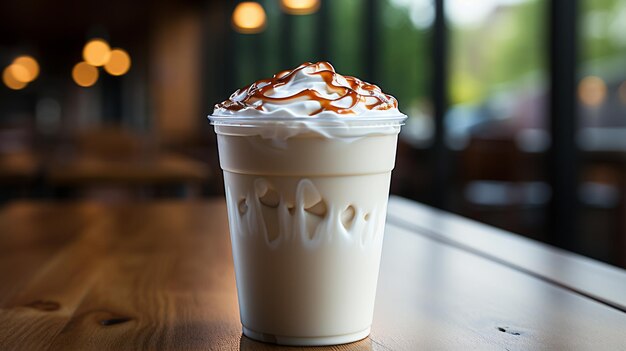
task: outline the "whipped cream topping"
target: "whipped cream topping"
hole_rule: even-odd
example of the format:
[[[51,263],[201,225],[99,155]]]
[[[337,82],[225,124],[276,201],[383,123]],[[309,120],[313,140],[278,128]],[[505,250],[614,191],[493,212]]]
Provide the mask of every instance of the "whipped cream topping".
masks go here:
[[[277,73],[272,78],[260,80],[236,91],[227,100],[215,105],[213,116],[270,117],[282,118],[287,117],[332,117],[403,116],[399,110],[397,101],[393,96],[383,93],[379,87],[354,77],[338,74],[329,62],[320,62],[314,63],[306,62],[292,70],[288,70]]]

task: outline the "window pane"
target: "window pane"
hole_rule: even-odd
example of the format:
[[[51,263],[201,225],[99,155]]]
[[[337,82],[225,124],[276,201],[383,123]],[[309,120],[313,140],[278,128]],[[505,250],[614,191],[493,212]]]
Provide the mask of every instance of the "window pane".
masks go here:
[[[579,37],[580,57],[578,69],[579,80],[577,88],[579,133],[578,141],[582,154],[581,180],[579,192],[581,207],[581,246],[586,250],[582,253],[617,265],[626,266],[625,250],[626,232],[624,216],[626,209],[624,200],[626,193],[624,158],[626,151],[626,3],[622,0],[583,0],[580,7],[579,26]]]
[[[432,138],[433,126],[431,115],[431,105],[429,97],[430,65],[429,59],[431,54],[431,49],[429,39],[429,30],[432,25],[434,14],[432,0],[391,0],[383,2],[381,14],[380,63],[378,70],[379,84],[384,91],[395,96],[399,102],[401,111],[408,115],[409,119],[402,133],[403,138],[411,143],[414,147],[423,148],[428,146]]]
[[[459,0],[448,0],[446,4],[446,15],[450,28],[450,71],[449,92],[450,108],[446,116],[446,142],[458,158],[455,175],[453,209],[464,214],[512,231],[539,238],[543,229],[543,216],[551,194],[545,180],[542,156],[550,144],[545,112],[546,88],[546,18],[547,2],[536,0],[495,0],[475,2]]]
[[[362,57],[364,36],[364,31],[363,26],[366,25],[364,18],[364,5],[362,0],[342,0],[340,1],[325,1],[323,6],[330,6],[329,54],[333,65],[338,72],[347,75],[362,77],[365,71],[364,60]]]
[[[309,62],[316,61],[316,36],[317,26],[315,15],[299,15],[297,16],[292,16],[293,22],[294,50],[293,55],[295,62],[294,67],[304,62]]]

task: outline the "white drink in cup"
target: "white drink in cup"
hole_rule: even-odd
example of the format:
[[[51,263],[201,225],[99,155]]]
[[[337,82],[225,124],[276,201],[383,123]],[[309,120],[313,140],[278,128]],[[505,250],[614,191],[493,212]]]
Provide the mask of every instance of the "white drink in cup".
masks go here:
[[[398,112],[395,98],[381,92],[378,87],[336,73],[329,63],[314,64],[306,63],[291,71],[286,71],[235,92],[229,100],[217,105],[210,118],[217,132],[220,163],[223,170],[243,334],[253,339],[287,345],[331,345],[357,341],[370,334],[385,221],[391,171],[394,165],[398,131],[406,116]]]

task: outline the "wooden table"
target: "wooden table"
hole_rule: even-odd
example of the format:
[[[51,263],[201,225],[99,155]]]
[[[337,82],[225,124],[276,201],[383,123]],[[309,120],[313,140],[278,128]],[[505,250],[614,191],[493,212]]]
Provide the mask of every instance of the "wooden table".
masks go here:
[[[59,204],[55,203],[17,202],[0,211],[0,350],[127,350],[150,349],[201,350],[254,350],[287,349],[256,342],[241,336],[234,276],[224,200],[217,199],[206,202],[158,202],[145,204],[106,206],[88,202]],[[327,349],[344,350],[435,350],[439,349],[522,350],[626,350],[626,275],[624,271],[480,224],[399,198],[391,198],[372,334],[360,342]]]
[[[11,184],[32,182],[40,170],[40,161],[38,156],[34,152],[28,151],[13,152],[15,153],[0,154],[0,181],[4,184]]]
[[[46,174],[49,182],[55,185],[75,185],[79,186],[106,183],[111,184],[180,184],[205,182],[211,174],[206,164],[175,153],[156,153],[152,155],[137,155],[128,157],[106,158],[88,154],[77,154],[67,158],[58,158],[46,164]]]

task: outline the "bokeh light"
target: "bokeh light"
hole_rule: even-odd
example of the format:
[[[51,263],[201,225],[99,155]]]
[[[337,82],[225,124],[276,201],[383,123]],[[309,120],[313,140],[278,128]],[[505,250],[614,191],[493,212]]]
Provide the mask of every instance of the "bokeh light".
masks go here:
[[[88,87],[94,85],[98,79],[99,74],[97,68],[85,62],[80,62],[73,67],[72,73],[72,77],[76,84],[83,87]]]
[[[596,107],[602,104],[606,97],[607,92],[607,88],[605,82],[600,78],[596,76],[587,76],[580,81],[578,88],[578,96],[581,102],[585,105],[592,107]]]
[[[111,50],[110,57],[109,61],[105,64],[104,69],[110,74],[115,76],[119,76],[125,74],[129,70],[131,65],[131,61],[130,57],[128,53],[122,49],[118,48]]]
[[[28,70],[24,67],[20,65],[13,63],[7,67],[11,74],[14,79],[20,82],[24,83],[28,83],[30,80],[30,76],[31,76]]]
[[[25,69],[28,75],[25,80],[21,80],[22,77],[18,77],[18,73],[14,73],[15,78],[26,83],[34,81],[39,75],[40,69],[38,62],[31,56],[23,55],[18,57],[14,60],[12,65],[22,67]],[[19,70],[22,72],[23,75],[23,70]]]
[[[9,88],[13,90],[18,90],[22,89],[26,87],[27,83],[18,81],[13,75],[12,72],[11,66],[7,66],[4,70],[2,76],[3,81],[5,85]]]
[[[91,39],[85,46],[83,50],[83,58],[85,62],[93,66],[103,66],[109,61],[110,57],[111,50],[109,44],[105,40],[101,39]]]
[[[304,15],[311,14],[315,12],[319,9],[320,4],[320,0],[281,0],[281,8],[287,13],[293,15]]]
[[[252,34],[261,32],[265,28],[266,16],[264,9],[258,2],[242,2],[236,6],[233,12],[232,19],[232,24],[236,31],[246,34]]]

